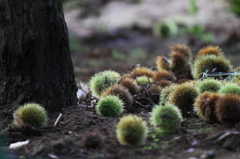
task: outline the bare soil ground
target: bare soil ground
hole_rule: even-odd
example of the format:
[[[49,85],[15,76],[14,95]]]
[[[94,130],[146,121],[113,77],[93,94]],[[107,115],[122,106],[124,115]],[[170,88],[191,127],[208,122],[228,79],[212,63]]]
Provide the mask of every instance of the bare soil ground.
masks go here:
[[[15,159],[21,158],[38,159],[46,159],[57,158],[62,159],[93,158],[91,159],[104,158],[108,159],[123,158],[130,159],[134,158],[138,159],[153,158],[165,159],[206,158],[214,158],[223,159],[227,158],[236,159],[240,157],[239,144],[240,146],[240,128],[238,125],[233,127],[224,127],[218,124],[208,124],[196,117],[185,119],[182,123],[181,128],[174,133],[159,136],[155,136],[154,132],[150,132],[145,144],[141,146],[132,147],[120,145],[116,139],[115,126],[120,118],[101,117],[95,114],[93,107],[90,108],[79,106],[70,107],[62,111],[64,117],[55,128],[53,125],[59,113],[51,114],[48,126],[40,129],[34,129],[27,127],[19,128],[12,125],[9,125],[6,130],[7,137],[3,149],[8,153],[4,158]],[[29,144],[15,151],[7,150],[9,143],[20,141],[29,140]],[[149,117],[148,113],[149,109],[139,108],[135,111],[140,113],[133,113],[143,117],[147,122]]]

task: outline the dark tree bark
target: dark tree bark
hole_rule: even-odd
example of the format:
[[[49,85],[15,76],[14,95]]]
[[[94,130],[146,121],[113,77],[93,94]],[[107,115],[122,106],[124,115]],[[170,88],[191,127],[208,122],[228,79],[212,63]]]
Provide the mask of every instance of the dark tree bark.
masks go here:
[[[49,112],[58,111],[63,107],[65,107],[76,104],[77,99],[76,92],[77,91],[70,53],[68,38],[68,34],[61,3],[60,0],[0,0],[0,111],[7,110],[10,112],[16,108],[16,106],[29,102],[36,102],[42,104]]]

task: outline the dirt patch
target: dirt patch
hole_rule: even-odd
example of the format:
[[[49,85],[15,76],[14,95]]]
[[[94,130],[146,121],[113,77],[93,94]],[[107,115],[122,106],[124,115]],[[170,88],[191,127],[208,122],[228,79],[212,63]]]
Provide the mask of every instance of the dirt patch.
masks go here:
[[[5,147],[10,143],[29,139],[29,144],[15,151],[8,150],[7,157],[6,158],[12,159],[21,158],[39,158],[43,159],[58,158],[62,159],[67,158],[130,158],[161,158],[189,158],[193,157],[198,158],[226,158],[224,157],[236,158],[240,155],[239,150],[239,139],[240,135],[238,126],[227,128],[217,124],[214,125],[205,123],[205,122],[198,118],[189,118],[184,120],[180,129],[174,133],[157,136],[151,130],[145,144],[141,146],[131,147],[120,145],[116,139],[115,126],[117,123],[119,118],[101,117],[95,114],[94,108],[87,108],[80,106],[66,108],[62,111],[63,117],[59,124],[56,127],[52,126],[59,113],[51,114],[49,124],[49,126],[44,128],[35,130],[39,133],[26,134],[22,129],[9,125],[6,129],[8,136],[8,140],[10,135],[11,141],[5,140]],[[137,114],[142,117],[148,122],[149,113],[143,113]],[[150,110],[144,110],[147,112]]]

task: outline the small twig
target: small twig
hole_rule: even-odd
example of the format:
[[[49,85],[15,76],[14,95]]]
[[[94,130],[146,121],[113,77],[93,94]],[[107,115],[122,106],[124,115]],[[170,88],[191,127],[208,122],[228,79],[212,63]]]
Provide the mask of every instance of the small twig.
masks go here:
[[[221,76],[228,76],[226,75],[230,76],[225,79],[228,80],[231,78],[232,78],[232,76],[236,75],[240,72],[239,71],[231,72],[221,72],[207,73],[208,71],[207,69],[205,73],[204,71],[202,78],[200,79],[203,79],[209,77],[215,77],[219,76],[222,80],[223,77]]]
[[[149,83],[145,89],[146,93],[148,96],[149,97],[151,97],[151,95],[149,91],[148,90],[151,85],[151,83]]]
[[[63,114],[61,113],[60,113],[54,124],[55,127],[59,122]]]
[[[83,104],[79,104],[77,105],[82,107],[89,108],[94,106],[85,105]]]
[[[213,142],[216,143],[231,135],[239,135],[239,132],[234,131],[232,132],[227,132],[222,135],[219,137],[218,138],[216,141]]]
[[[153,86],[151,85],[156,83],[149,83],[145,89],[146,93],[148,97],[144,98],[148,100],[147,101],[154,105],[156,105],[151,98],[151,92],[149,92],[148,88],[149,90],[150,86]]]
[[[143,107],[151,107],[148,105],[144,105],[137,101],[134,102],[142,106]]]
[[[154,106],[155,105],[156,105],[152,100],[151,98],[144,98],[149,102]]]
[[[168,63],[169,66],[170,64],[171,66],[172,62],[164,56],[163,58],[166,63]]]

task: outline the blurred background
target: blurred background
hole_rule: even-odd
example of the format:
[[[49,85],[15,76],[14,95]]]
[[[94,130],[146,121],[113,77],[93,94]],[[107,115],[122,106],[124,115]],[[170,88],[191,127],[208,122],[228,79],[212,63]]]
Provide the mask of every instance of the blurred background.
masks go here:
[[[129,71],[137,64],[149,67],[155,66],[156,57],[162,55],[168,56],[170,46],[176,43],[187,44],[192,50],[193,54],[196,54],[200,48],[209,45],[219,46],[222,50],[227,58],[231,61],[234,67],[239,66],[240,52],[240,0],[174,0],[62,0],[65,15],[65,19],[69,30],[69,38],[76,79],[78,81],[88,82],[91,76],[98,71],[107,70],[111,69],[121,73]]]

